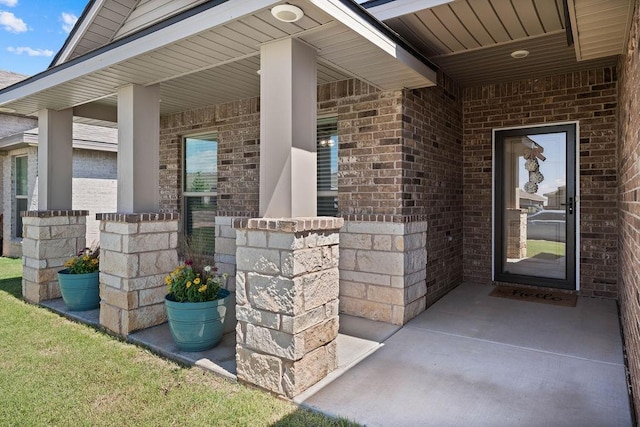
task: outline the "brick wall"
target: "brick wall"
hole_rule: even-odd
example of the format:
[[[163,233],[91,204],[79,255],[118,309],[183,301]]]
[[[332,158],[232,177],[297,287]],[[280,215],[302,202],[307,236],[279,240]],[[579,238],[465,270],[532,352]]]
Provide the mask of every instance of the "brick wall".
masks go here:
[[[626,342],[631,381],[634,392],[634,402],[637,413],[640,409],[640,274],[638,270],[640,263],[640,115],[640,96],[638,92],[640,85],[640,59],[638,55],[638,46],[640,42],[638,27],[640,19],[640,2],[636,0],[636,7],[627,52],[621,58],[619,64],[620,73],[619,92],[619,166],[619,244],[620,257],[619,268],[620,290],[620,304],[624,334]]]
[[[580,132],[579,136],[581,209],[580,228],[581,235],[580,250],[581,294],[615,298],[617,294],[617,184],[617,120],[616,116],[617,96],[616,67],[610,67],[549,77],[467,88],[464,93],[463,107],[464,113],[464,215],[464,280],[486,283],[491,280],[492,202],[492,129],[579,120]]]
[[[339,143],[338,212],[347,221],[340,238],[363,241],[353,252],[354,266],[341,269],[341,284],[344,310],[376,319],[404,323],[461,281],[462,231],[462,118],[461,90],[452,82],[442,78],[439,87],[416,90],[381,91],[358,80],[347,80],[318,86],[318,115],[337,115]],[[219,179],[218,194],[218,218],[227,217],[257,216],[259,183],[259,115],[257,98],[203,108],[161,118],[161,208],[166,211],[180,210],[181,180],[181,140],[184,135],[215,131],[219,137],[218,156]],[[427,248],[411,258],[411,268],[384,274],[361,268],[371,257],[383,255],[394,256],[397,248],[379,243],[389,240],[389,233],[375,231],[385,221],[394,233],[416,224],[427,225]],[[380,298],[394,294],[394,303],[388,301],[384,308]],[[359,231],[349,233],[351,225]],[[416,239],[401,235],[399,240],[408,239]],[[345,305],[349,297],[351,302],[350,309]],[[370,283],[374,276],[381,280]],[[427,264],[426,253],[431,257]]]
[[[160,211],[167,212],[181,210],[182,168],[182,137],[205,132],[218,133],[218,215],[229,216],[257,216],[258,207],[259,165],[259,102],[257,98],[253,98],[215,106],[205,107],[176,114],[161,117],[160,126]]]
[[[422,215],[428,225],[427,236],[427,307],[462,281],[462,270],[460,266],[462,256],[462,90],[454,83],[441,74],[438,78],[438,86],[416,90],[405,91],[404,106],[404,132],[403,159],[405,168],[403,177],[404,211],[405,215]]]
[[[0,114],[0,138],[18,133],[27,130],[35,128],[38,126],[38,121],[34,118],[20,116],[16,115],[6,114]]]
[[[72,200],[74,210],[86,210],[90,212],[87,218],[86,242],[89,247],[99,241],[99,223],[96,219],[96,214],[116,212],[117,208],[117,153],[79,149],[73,149],[73,167]]]

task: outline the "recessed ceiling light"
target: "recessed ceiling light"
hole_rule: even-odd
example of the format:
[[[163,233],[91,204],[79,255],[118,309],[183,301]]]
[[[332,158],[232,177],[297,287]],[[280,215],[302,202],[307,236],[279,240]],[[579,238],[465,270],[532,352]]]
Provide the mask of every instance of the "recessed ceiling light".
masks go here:
[[[271,14],[277,19],[283,22],[291,23],[300,20],[304,15],[304,13],[299,7],[287,4],[279,5],[271,9]]]
[[[525,50],[517,50],[513,52],[512,51],[511,56],[514,58],[518,59],[527,57],[529,55],[529,51]]]

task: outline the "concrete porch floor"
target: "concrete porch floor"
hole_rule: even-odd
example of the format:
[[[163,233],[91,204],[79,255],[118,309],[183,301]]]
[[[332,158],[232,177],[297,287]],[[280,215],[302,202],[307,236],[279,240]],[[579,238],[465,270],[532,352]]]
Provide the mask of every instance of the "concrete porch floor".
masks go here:
[[[628,393],[616,302],[609,300],[579,298],[577,307],[571,308],[489,297],[492,287],[466,283],[456,288],[426,311],[403,327],[342,315],[338,343],[339,368],[321,382],[294,399],[298,403],[328,414],[341,416],[371,426],[633,426]],[[168,358],[209,369],[231,379],[235,378],[235,333],[226,334],[220,346],[206,352],[190,353],[178,351],[171,339],[167,323],[131,334],[128,339]],[[42,303],[54,310],[84,323],[98,325],[99,311],[69,312],[60,299]]]

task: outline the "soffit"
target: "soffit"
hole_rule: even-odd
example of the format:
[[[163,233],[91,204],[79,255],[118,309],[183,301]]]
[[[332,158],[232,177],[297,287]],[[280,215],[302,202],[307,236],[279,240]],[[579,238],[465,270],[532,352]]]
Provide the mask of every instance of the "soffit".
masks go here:
[[[576,46],[567,46],[563,0],[456,0],[450,2],[386,20],[387,24],[422,52],[448,75],[465,86],[577,71],[600,65],[614,65],[616,61],[615,55],[621,54],[625,35],[628,31],[629,0],[570,0],[570,12],[573,2],[577,4],[571,19]],[[509,56],[513,51],[522,49],[530,51],[529,57],[517,60]],[[573,25],[574,15],[578,25]]]
[[[633,12],[634,2],[630,0],[568,0],[568,7],[572,22],[576,24],[572,28],[573,34],[576,41],[576,57],[580,60],[586,60],[608,56],[621,54],[625,49]]]
[[[5,94],[5,104],[19,113],[31,115],[43,108],[62,109],[112,97],[119,87],[132,83],[142,85],[161,84],[161,113],[189,110],[201,102],[206,105],[259,95],[259,78],[257,71],[261,44],[289,37],[296,37],[318,49],[318,60],[322,65],[319,70],[319,83],[355,77],[384,89],[393,89],[434,85],[435,73],[429,69],[429,78],[424,76],[426,67],[422,62],[417,67],[421,72],[392,56],[406,51],[391,43],[376,45],[359,32],[363,26],[359,21],[353,30],[316,5],[341,7],[341,1],[295,0],[290,2],[304,9],[305,16],[297,23],[282,23],[271,15],[270,8],[278,3],[261,2],[268,6],[239,16],[237,19],[217,25],[211,24],[211,20],[225,15],[229,10],[253,7],[243,2],[226,2],[190,16],[188,20],[177,22],[183,28],[192,22],[209,28],[183,38],[174,29],[174,24],[148,34],[157,47],[145,42],[147,37],[134,41],[141,54],[134,54],[130,43],[102,53],[96,50],[85,61],[62,63],[62,74],[54,68],[45,76],[23,91],[17,90],[12,94],[25,96],[7,103],[11,94]],[[56,77],[62,79],[67,71],[64,67],[69,67],[68,75],[79,75],[52,85]],[[170,34],[171,40],[160,39],[165,34]],[[103,61],[111,61],[113,65],[103,66]],[[412,56],[409,62],[419,62]],[[0,92],[0,104],[4,94]]]

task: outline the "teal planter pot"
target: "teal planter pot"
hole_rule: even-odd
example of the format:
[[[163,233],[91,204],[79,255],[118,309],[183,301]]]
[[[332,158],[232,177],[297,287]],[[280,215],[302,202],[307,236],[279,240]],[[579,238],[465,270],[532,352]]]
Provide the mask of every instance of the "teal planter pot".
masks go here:
[[[219,293],[220,299],[214,301],[200,302],[174,302],[168,294],[165,298],[165,305],[171,334],[177,346],[180,350],[191,352],[202,351],[213,348],[221,341],[224,330],[224,322],[226,311],[226,305],[230,292],[222,288]]]
[[[64,301],[70,311],[84,311],[98,308],[100,303],[99,286],[99,272],[76,274],[70,274],[66,269],[58,272],[58,279],[61,292]]]

